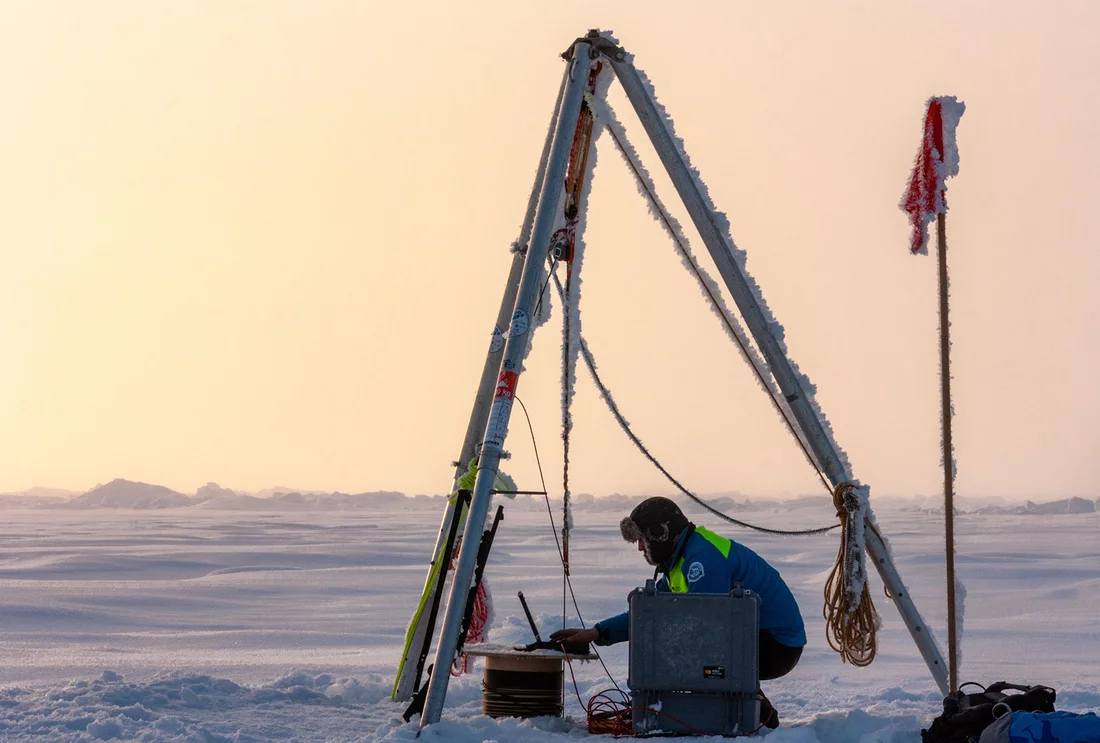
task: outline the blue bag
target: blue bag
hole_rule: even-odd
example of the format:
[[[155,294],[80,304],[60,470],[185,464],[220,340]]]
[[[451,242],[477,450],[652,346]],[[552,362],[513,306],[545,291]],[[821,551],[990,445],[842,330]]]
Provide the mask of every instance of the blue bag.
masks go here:
[[[1100,717],[1093,713],[1079,714],[1061,711],[1045,713],[1018,711],[1014,711],[1003,715],[991,724],[982,732],[979,743],[1100,743]]]

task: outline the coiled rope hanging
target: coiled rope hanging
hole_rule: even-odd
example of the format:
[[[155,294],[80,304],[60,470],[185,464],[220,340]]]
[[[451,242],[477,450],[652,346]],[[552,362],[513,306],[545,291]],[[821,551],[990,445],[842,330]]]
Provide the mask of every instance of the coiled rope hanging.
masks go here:
[[[826,622],[826,634],[830,647],[840,655],[843,661],[858,667],[865,667],[873,661],[877,648],[877,617],[868,586],[865,563],[863,557],[863,535],[866,524],[866,503],[860,501],[859,488],[851,482],[839,484],[834,493],[834,502],[842,528],[837,560],[827,580],[824,592],[823,618]]]

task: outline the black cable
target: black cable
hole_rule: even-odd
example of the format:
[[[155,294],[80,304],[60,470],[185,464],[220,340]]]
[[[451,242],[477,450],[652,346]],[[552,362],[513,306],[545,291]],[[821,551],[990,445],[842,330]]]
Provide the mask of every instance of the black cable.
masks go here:
[[[546,290],[549,284],[551,275],[555,275],[556,268],[559,259],[554,257],[549,268],[547,277],[539,291],[538,300],[532,314],[532,323],[540,316],[542,310],[542,304],[546,294]]]
[[[636,435],[622,414],[596,370],[594,360],[585,340],[579,335],[579,347],[588,369],[602,397],[623,430],[643,455],[683,494],[714,515],[730,523],[765,533],[779,535],[808,535],[825,533],[840,528],[841,524],[806,530],[780,530],[757,526],[731,517],[721,512],[685,488],[653,455]],[[560,296],[564,289],[555,273],[553,278]]]
[[[548,496],[546,492],[545,481],[537,448],[537,444],[531,420],[526,407],[518,396],[513,397],[519,403],[523,411],[528,425],[537,466],[542,484],[544,496],[560,560],[564,567],[564,560]],[[566,583],[575,609],[582,627],[588,629],[580,611],[578,602],[574,593],[570,578],[566,575]],[[607,676],[621,693],[620,687],[607,667],[598,651],[593,646],[590,651],[596,655]]]
[[[612,126],[606,126],[621,154],[628,164],[639,185],[664,224],[666,230],[688,263],[698,282],[738,345],[762,386],[766,390],[773,405],[782,418],[801,449],[804,455],[815,471],[827,491],[832,495],[833,489],[804,442],[761,371],[753,361],[743,340],[736,331],[707,282],[703,280],[702,273],[693,256],[676,236],[671,219],[656,195],[642,177],[638,167],[629,155]]]

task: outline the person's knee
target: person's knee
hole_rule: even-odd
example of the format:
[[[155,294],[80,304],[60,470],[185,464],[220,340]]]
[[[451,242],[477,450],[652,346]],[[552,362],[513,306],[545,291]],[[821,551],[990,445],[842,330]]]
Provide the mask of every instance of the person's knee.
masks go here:
[[[769,649],[767,656],[759,658],[759,680],[773,680],[784,676],[792,671],[800,659],[803,648],[793,648],[777,644]]]

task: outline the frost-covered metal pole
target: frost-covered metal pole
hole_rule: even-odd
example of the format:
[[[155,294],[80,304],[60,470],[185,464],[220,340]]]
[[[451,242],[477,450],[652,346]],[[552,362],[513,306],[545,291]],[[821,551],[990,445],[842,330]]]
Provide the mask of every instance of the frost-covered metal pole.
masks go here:
[[[477,476],[453,583],[449,597],[430,684],[420,725],[421,730],[440,719],[467,599],[474,573],[476,559],[486,516],[490,506],[492,489],[506,435],[519,375],[529,347],[533,316],[545,267],[545,252],[548,248],[558,214],[564,179],[583,97],[588,81],[591,45],[579,39],[567,64],[567,81],[561,103],[541,194],[510,327],[482,445]]]
[[[715,223],[713,214],[648,90],[629,59],[621,49],[612,50],[600,48],[609,58],[616,74],[724,281],[787,402],[815,457],[833,486],[851,479],[803,389],[800,378],[784,353],[721,231]],[[941,690],[946,695],[948,689],[946,668],[940,652],[906,590],[885,546],[872,529],[867,529],[867,548],[904,621]]]
[[[466,473],[470,463],[476,455],[476,449],[488,420],[492,396],[504,349],[504,334],[514,307],[539,197],[542,191],[548,157],[554,133],[559,109],[567,78],[564,76],[554,107],[519,236],[513,246],[511,265],[486,358],[458,459],[450,491],[453,492],[460,477]],[[393,701],[404,702],[412,698],[417,674],[416,663],[410,663],[410,657],[423,647],[429,622],[423,621],[422,612],[431,602],[435,589],[435,565],[440,559],[451,523],[457,514],[454,504],[449,501],[444,512],[429,566],[421,598],[410,622],[406,644],[399,664],[392,695]]]
[[[966,592],[954,573],[954,525],[953,484],[955,465],[951,427],[953,412],[950,389],[950,348],[948,303],[949,285],[946,257],[946,179],[959,173],[959,152],[956,138],[957,128],[966,106],[954,96],[935,96],[927,100],[923,134],[908,184],[898,207],[908,214],[912,230],[909,243],[910,253],[927,254],[928,227],[932,221],[936,221],[938,247],[941,403],[945,510],[949,668],[950,692],[957,691],[958,635],[960,628],[956,591]]]
[[[455,481],[466,473],[470,461],[474,458],[488,421],[493,392],[503,356],[505,341],[504,333],[508,328],[510,318],[514,308],[539,198],[542,191],[552,142],[555,131],[560,105],[569,77],[563,76],[537,169],[520,234],[513,246],[513,258],[503,298],[500,306],[488,355],[483,370],[470,419],[456,467]]]
[[[947,250],[945,213],[941,212],[937,215],[937,229],[940,329],[941,405],[944,469],[945,518],[949,672],[949,683],[951,694],[958,690],[958,660],[955,554],[953,480],[954,474],[954,461],[951,424],[953,413],[950,387],[949,280],[946,254]]]

